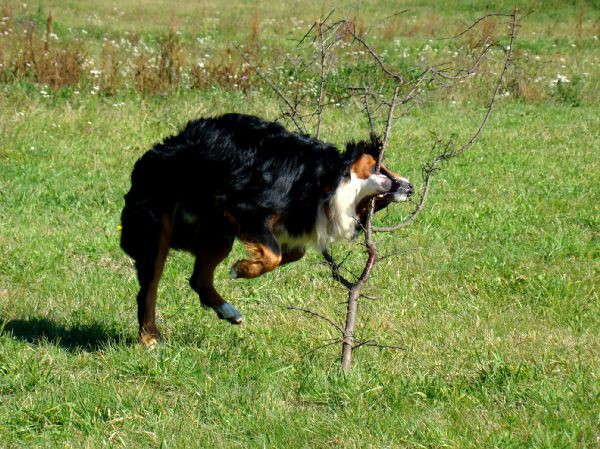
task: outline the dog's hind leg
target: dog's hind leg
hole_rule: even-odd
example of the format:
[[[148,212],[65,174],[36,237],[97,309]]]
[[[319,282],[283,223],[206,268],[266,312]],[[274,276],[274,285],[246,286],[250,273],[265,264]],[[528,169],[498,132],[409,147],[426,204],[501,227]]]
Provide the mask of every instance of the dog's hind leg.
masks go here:
[[[205,242],[195,249],[196,259],[193,273],[190,279],[190,285],[198,294],[202,304],[215,310],[219,318],[226,320],[233,324],[240,324],[243,318],[241,314],[230,304],[224,300],[214,287],[214,272],[216,268],[227,256],[231,250],[233,242],[233,236],[231,237],[224,237],[219,241],[215,241],[208,243]]]
[[[136,267],[140,290],[137,297],[139,330],[139,339],[141,343],[147,346],[152,346],[159,340],[160,336],[155,320],[155,314],[158,284],[163,271],[165,262],[170,246],[170,242],[172,230],[172,221],[166,213],[161,220],[160,232],[155,245],[147,250],[143,256],[139,255],[136,259]]]

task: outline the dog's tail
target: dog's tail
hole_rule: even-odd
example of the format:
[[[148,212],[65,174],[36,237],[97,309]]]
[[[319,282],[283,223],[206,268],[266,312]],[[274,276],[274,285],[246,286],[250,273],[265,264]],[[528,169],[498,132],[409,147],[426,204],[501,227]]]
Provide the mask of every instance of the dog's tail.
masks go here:
[[[125,204],[121,216],[121,235],[120,244],[122,249],[135,260],[145,256],[149,251],[153,251],[152,242],[158,243],[161,226],[161,218],[169,209],[171,195],[169,195],[168,176],[169,163],[161,152],[153,149],[142,156],[135,164],[131,178],[131,188],[124,198]]]

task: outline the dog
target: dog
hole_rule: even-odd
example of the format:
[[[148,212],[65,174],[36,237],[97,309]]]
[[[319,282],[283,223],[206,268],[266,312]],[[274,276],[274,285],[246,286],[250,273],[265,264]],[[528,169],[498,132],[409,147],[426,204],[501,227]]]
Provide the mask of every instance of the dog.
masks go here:
[[[196,257],[190,285],[197,293],[203,305],[213,309],[220,318],[235,324],[241,323],[243,315],[217,293],[213,282],[215,269],[228,255],[236,238],[245,244],[249,257],[234,263],[230,272],[232,278],[255,278],[280,266],[301,259],[308,245],[323,250],[332,242],[354,237],[367,212],[369,199],[375,198],[375,210],[381,210],[391,203],[403,201],[413,193],[410,182],[382,165],[378,173],[375,166],[382,145],[373,135],[370,141],[348,143],[343,154],[332,145],[308,136],[288,131],[279,123],[266,121],[254,116],[237,114],[226,115],[190,121],[180,133],[167,138],[144,154],[135,164],[121,217],[121,247],[134,261],[140,288],[137,298],[140,343],[152,346],[161,337],[155,322],[157,288],[170,247],[188,251]]]

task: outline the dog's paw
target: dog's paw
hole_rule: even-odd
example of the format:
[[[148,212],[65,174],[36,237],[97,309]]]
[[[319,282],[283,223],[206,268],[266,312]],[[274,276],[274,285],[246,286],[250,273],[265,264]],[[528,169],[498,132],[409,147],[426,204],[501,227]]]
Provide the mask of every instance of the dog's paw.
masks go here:
[[[214,309],[220,319],[226,320],[233,324],[241,324],[243,320],[243,317],[240,312],[236,309],[229,303],[226,302],[218,306],[214,307]]]
[[[239,278],[238,277],[237,267],[237,263],[233,265],[232,265],[230,269],[229,274],[230,278],[235,279]]]
[[[139,336],[139,343],[149,349],[152,349],[158,345],[160,338],[158,335],[148,333],[144,333]]]

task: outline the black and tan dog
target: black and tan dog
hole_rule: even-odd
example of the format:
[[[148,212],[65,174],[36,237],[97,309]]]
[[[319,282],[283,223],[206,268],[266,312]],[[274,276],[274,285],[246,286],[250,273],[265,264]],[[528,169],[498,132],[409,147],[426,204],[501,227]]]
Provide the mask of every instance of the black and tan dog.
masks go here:
[[[282,125],[246,115],[227,114],[222,116],[192,121],[178,134],[153,147],[136,162],[131,179],[131,189],[126,195],[122,218],[121,247],[134,259],[140,288],[137,298],[140,341],[148,345],[155,343],[160,335],[155,322],[157,286],[170,248],[184,249],[197,256],[189,285],[198,293],[201,303],[215,310],[218,316],[235,324],[242,322],[242,315],[220,296],[213,284],[215,268],[228,256],[235,238],[244,243],[249,253],[248,259],[237,261],[230,270],[233,278],[254,278],[302,257],[308,245],[323,249],[333,241],[352,238],[356,233],[368,199],[375,196],[377,211],[391,203],[405,200],[412,192],[411,183],[382,166],[376,173],[376,162],[380,149],[378,141],[348,143],[345,153],[340,153],[334,146],[307,136],[287,131]]]

